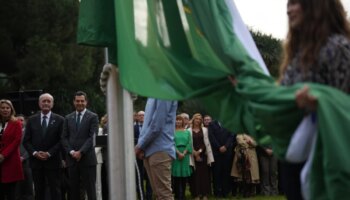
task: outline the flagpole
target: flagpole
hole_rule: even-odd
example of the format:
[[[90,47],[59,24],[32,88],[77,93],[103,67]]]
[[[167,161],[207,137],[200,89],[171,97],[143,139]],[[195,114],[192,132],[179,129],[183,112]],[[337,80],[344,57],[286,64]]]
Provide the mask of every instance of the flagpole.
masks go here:
[[[133,145],[133,108],[132,99],[130,93],[122,88],[120,83],[119,74],[116,66],[108,63],[108,50],[106,47],[105,52],[105,58],[106,64],[103,71],[108,71],[109,73],[106,87],[108,123],[108,128],[109,132],[108,137],[108,158],[107,162],[108,170],[109,200],[121,200],[130,199],[132,200],[136,199],[135,172],[135,168],[134,163],[135,157]]]

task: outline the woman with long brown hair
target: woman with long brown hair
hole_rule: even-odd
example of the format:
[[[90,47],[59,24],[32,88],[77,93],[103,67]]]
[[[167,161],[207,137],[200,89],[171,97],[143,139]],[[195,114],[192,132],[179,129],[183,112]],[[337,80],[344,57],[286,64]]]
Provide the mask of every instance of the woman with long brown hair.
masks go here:
[[[289,30],[284,47],[284,55],[283,62],[281,66],[280,81],[282,85],[291,85],[301,82],[312,82],[327,85],[338,89],[346,93],[350,93],[350,25],[346,18],[346,13],[340,1],[341,0],[288,0],[287,8],[287,12],[289,23]],[[289,163],[282,163],[282,176],[283,188],[286,193],[288,199],[302,199],[300,187],[300,173],[304,163],[293,164]],[[296,102],[300,108],[305,110],[306,114],[316,110],[317,99],[309,94],[309,88],[306,86],[296,93]]]
[[[24,178],[23,174],[22,165],[20,158],[20,152],[19,147],[21,142],[22,132],[22,126],[20,121],[15,118],[15,111],[11,101],[2,99],[4,100],[0,100],[0,120],[2,125],[1,129],[0,138],[0,166],[1,170],[0,173],[1,180],[0,195],[0,199],[15,200],[15,194],[16,183]]]

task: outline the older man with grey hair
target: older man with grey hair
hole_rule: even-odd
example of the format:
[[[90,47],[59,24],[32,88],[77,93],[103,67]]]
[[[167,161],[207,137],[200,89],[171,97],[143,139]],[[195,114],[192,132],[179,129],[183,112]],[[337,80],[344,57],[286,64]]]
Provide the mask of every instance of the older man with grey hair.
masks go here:
[[[48,185],[50,193],[51,200],[61,200],[61,160],[61,135],[63,128],[64,118],[61,116],[50,111],[52,110],[54,103],[54,97],[48,93],[44,93],[39,98],[39,105],[41,112],[34,115],[29,118],[26,125],[23,143],[30,156],[30,163],[34,183],[35,193],[35,200],[45,200],[45,193]]]

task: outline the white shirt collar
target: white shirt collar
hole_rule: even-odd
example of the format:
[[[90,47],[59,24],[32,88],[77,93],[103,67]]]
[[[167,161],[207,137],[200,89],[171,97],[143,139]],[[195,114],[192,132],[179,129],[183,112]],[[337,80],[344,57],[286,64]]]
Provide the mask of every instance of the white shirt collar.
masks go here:
[[[41,119],[43,119],[43,116],[47,116],[48,121],[49,120],[51,116],[51,111],[45,115],[41,112]]]
[[[81,117],[83,117],[86,111],[86,107],[84,110],[79,113],[81,113]],[[76,115],[77,117],[79,112],[77,111],[76,111]]]

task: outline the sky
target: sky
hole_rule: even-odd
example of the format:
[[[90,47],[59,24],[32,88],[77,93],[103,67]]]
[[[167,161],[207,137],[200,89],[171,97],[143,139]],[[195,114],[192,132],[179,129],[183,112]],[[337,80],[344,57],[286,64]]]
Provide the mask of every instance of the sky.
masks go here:
[[[286,35],[288,26],[287,25],[287,19],[286,10],[287,0],[233,0],[235,3],[240,13],[243,20],[248,27],[256,31],[259,31],[266,34],[271,34],[274,38],[284,39]],[[344,6],[348,13],[348,18],[350,18],[350,0],[341,0]]]

